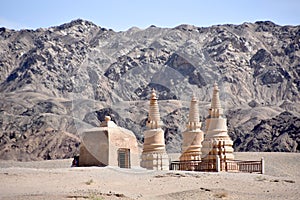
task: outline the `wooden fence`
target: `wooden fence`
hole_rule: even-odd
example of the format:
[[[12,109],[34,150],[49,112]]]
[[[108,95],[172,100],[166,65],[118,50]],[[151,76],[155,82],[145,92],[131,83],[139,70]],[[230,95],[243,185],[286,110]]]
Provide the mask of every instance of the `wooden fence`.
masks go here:
[[[261,173],[263,174],[264,172],[264,163],[263,159],[260,161],[236,161],[237,165],[238,163],[238,168],[240,172],[247,172],[254,173],[252,172]]]
[[[217,158],[216,160],[212,161],[199,160],[191,161],[175,161],[171,162],[170,166],[170,170],[176,170],[193,171],[214,172],[224,171],[229,172],[240,172],[255,173],[259,173],[264,174],[264,161],[263,157],[260,161],[253,161],[231,160],[221,160]]]

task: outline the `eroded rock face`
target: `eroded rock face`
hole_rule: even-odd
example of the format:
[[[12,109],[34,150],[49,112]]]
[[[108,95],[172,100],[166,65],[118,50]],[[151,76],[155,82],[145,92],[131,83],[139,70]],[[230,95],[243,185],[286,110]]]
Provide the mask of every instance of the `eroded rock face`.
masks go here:
[[[246,135],[244,145],[238,145],[236,146],[238,150],[243,150],[243,151],[247,150],[252,151],[270,151],[291,152],[295,152],[300,150],[300,139],[299,135],[300,125],[300,118],[293,115],[292,113],[286,111],[281,113],[275,117],[271,119],[263,120],[252,129],[249,134]],[[253,134],[253,138],[249,136]]]
[[[202,28],[184,24],[174,28],[161,28],[152,26],[144,30],[133,28],[123,32],[116,32],[102,28],[90,22],[82,20],[75,20],[60,26],[34,30],[24,30],[16,31],[0,27],[0,158],[23,160],[50,159],[71,157],[76,154],[82,130],[98,125],[100,117],[108,113],[113,114],[114,120],[118,125],[132,130],[142,144],[142,128],[147,117],[147,101],[149,92],[152,88],[156,89],[158,95],[162,121],[164,122],[165,138],[167,151],[180,152],[182,137],[181,133],[185,128],[189,97],[194,93],[199,100],[201,118],[207,117],[207,109],[211,96],[209,90],[214,82],[218,82],[220,89],[220,97],[229,121],[229,133],[234,141],[235,150],[244,151],[299,151],[298,145],[299,133],[293,128],[299,116],[300,66],[300,26],[280,26],[270,22],[245,23],[241,25],[220,25]],[[282,120],[283,116],[293,121]],[[281,115],[287,111],[292,115]]]

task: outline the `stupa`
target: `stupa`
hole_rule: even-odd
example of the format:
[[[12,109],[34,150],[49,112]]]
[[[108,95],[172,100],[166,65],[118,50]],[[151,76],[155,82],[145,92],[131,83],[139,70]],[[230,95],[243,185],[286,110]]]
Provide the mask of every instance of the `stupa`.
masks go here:
[[[151,95],[149,110],[148,119],[146,125],[147,130],[144,131],[144,138],[143,151],[141,157],[141,167],[152,170],[169,170],[169,159],[165,147],[164,132],[161,127],[162,123],[160,119],[159,109],[156,94],[153,88]]]
[[[202,143],[202,160],[215,163],[218,155],[222,164],[226,160],[234,160],[233,149],[233,142],[228,134],[226,121],[227,121],[223,114],[223,109],[221,106],[219,95],[219,90],[218,85],[214,82],[213,90],[213,94],[211,102],[211,106],[209,110],[209,114],[206,120],[206,127],[204,139]]]
[[[187,124],[186,129],[183,133],[182,153],[180,157],[180,161],[197,161],[201,160],[201,150],[203,138],[203,133],[201,129],[201,124],[199,116],[199,112],[198,103],[197,99],[193,96],[190,104],[189,115],[189,119]],[[183,170],[193,170],[193,168],[195,164],[197,165],[197,163],[192,163],[190,165],[186,165]]]

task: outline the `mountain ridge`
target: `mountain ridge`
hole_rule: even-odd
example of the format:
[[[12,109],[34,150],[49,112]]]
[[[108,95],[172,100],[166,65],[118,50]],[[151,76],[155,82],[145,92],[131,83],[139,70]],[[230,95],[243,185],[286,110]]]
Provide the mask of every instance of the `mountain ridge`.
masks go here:
[[[264,141],[266,148],[257,144],[249,145],[251,141],[258,143],[257,136],[262,132],[266,135],[272,135],[269,129],[254,128],[258,126],[265,126],[261,121],[268,120],[274,125],[273,117],[282,126],[293,126],[281,118],[281,113],[290,112],[291,116],[284,116],[297,122],[299,118],[300,64],[300,26],[281,26],[269,21],[260,21],[253,23],[218,25],[207,27],[198,27],[191,25],[180,25],[173,28],[163,28],[152,26],[145,29],[132,28],[118,32],[98,26],[88,21],[79,19],[61,25],[48,28],[15,31],[0,27],[0,110],[1,114],[0,123],[2,128],[0,138],[0,158],[21,160],[67,158],[76,154],[80,139],[80,133],[83,129],[98,125],[103,113],[114,114],[116,123],[132,130],[141,144],[143,140],[142,132],[147,114],[147,106],[150,90],[154,87],[158,93],[168,152],[179,152],[190,99],[194,93],[199,100],[201,118],[206,117],[211,95],[211,86],[215,81],[219,84],[222,103],[228,120],[229,132],[234,141],[235,150],[244,151],[299,151],[300,141],[300,134],[298,130],[287,131],[280,141],[279,148],[271,144],[276,138],[265,137]],[[27,149],[38,149],[33,153]],[[46,132],[53,137],[45,137]]]

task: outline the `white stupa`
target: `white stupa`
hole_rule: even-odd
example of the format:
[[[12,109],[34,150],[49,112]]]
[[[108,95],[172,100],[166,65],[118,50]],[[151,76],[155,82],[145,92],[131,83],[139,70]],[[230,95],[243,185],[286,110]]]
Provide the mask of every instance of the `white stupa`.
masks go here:
[[[201,150],[203,138],[203,133],[201,129],[201,124],[199,116],[199,112],[198,103],[197,99],[193,96],[190,104],[189,115],[189,120],[186,126],[186,130],[183,133],[182,153],[180,157],[180,161],[197,161],[201,160]],[[185,169],[188,170],[190,169]]]
[[[209,111],[209,115],[206,119],[206,128],[205,133],[204,140],[202,144],[202,160],[211,161],[214,163],[218,155],[221,161],[221,162],[225,160],[234,160],[233,149],[233,142],[228,134],[227,128],[226,119],[223,115],[223,110],[221,106],[219,95],[219,89],[217,84],[215,83],[213,87],[213,94],[211,104]]]
[[[159,170],[169,170],[169,159],[166,153],[164,136],[164,132],[161,127],[162,123],[160,119],[159,109],[156,94],[154,90],[152,91],[150,102],[149,113],[148,119],[146,123],[147,130],[144,133],[144,138],[143,151],[141,157],[141,167],[148,169]]]

